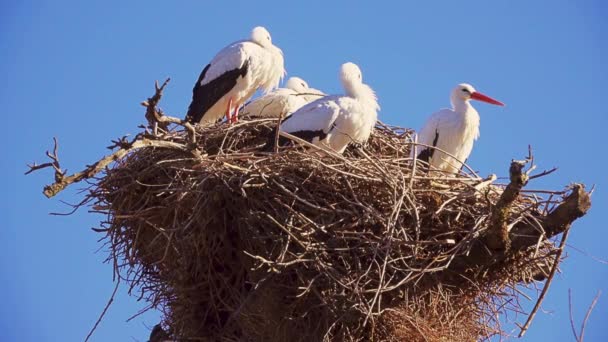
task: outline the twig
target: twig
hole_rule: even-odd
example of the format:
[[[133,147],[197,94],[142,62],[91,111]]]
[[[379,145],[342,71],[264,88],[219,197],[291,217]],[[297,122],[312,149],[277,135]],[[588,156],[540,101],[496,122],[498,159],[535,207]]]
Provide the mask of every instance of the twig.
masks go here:
[[[110,306],[114,300],[115,295],[119,287],[120,283],[120,278],[118,278],[116,282],[116,285],[113,291],[111,296],[99,317],[93,327],[88,334],[85,339],[85,342],[87,342],[90,338],[94,332],[105,315]]]
[[[280,129],[281,123],[283,119],[284,114],[282,113],[280,113],[280,115],[278,119],[277,120],[276,128],[274,139],[274,152],[277,153],[279,149],[279,143]]]
[[[531,177],[530,175],[528,180],[536,179],[537,178],[548,175],[559,169],[556,167],[553,168],[549,170],[546,170],[542,172],[539,174],[533,175]]]
[[[164,123],[160,126],[162,114],[157,110],[157,106],[161,99],[163,94],[163,90],[170,80],[168,77],[159,88],[158,81],[155,81],[155,94],[146,101],[141,104],[147,108],[145,115],[145,117],[147,120],[150,128],[152,128],[154,136],[158,134],[157,130],[159,126],[164,130],[166,130],[168,125]]]
[[[159,127],[165,131],[168,129],[168,125],[172,123],[184,127],[188,132],[191,144],[196,142],[196,130],[193,124],[188,121],[165,115],[161,111],[156,108],[162,97],[164,88],[169,82],[171,78],[167,78],[159,88],[158,81],[155,81],[155,94],[146,101],[141,102],[142,106],[146,107],[146,111],[145,116],[148,122],[150,128],[152,128],[154,137],[158,135],[157,131]]]
[[[569,313],[569,317],[571,329],[576,341],[580,341],[579,337],[576,331],[576,329],[574,325],[573,311],[572,302],[571,290],[569,287],[568,292],[568,297]]]
[[[526,322],[522,328],[518,336],[519,338],[523,337],[529,327],[539,308],[545,296],[548,291],[557,269],[567,239],[568,238],[569,230],[566,230],[562,236],[558,250],[555,256],[554,261],[550,273],[541,293],[535,305]]]
[[[591,313],[596,305],[601,295],[601,290],[596,294],[587,310],[583,321],[581,325],[580,334],[581,335],[577,334],[574,324],[572,302],[571,289],[568,289],[568,297],[569,311],[570,323],[573,334],[577,342],[584,342],[584,335],[587,323],[590,317]]]
[[[59,161],[58,152],[58,141],[55,136],[53,139],[54,142],[53,153],[46,151],[47,157],[51,159],[51,162],[45,163],[39,165],[35,163],[31,164],[32,165],[27,165],[30,169],[24,174],[27,175],[34,171],[49,167],[53,167],[55,171],[55,181],[60,183],[65,174],[65,171],[61,169]]]
[[[598,290],[598,292],[587,310],[586,314],[581,326],[580,335],[580,341],[578,342],[583,342],[584,338],[585,328],[586,330],[586,325],[590,317],[591,313],[596,305],[601,295],[601,290]]]

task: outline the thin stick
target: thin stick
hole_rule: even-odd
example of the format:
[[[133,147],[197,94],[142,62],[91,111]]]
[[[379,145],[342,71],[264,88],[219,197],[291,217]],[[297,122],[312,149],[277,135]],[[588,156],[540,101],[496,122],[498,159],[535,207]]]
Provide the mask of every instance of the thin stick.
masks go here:
[[[281,123],[283,119],[284,114],[282,113],[281,112],[277,122],[274,140],[274,152],[277,153],[279,149],[279,143],[280,129]]]
[[[580,334],[578,342],[583,342],[584,340],[584,335],[586,327],[586,325],[590,317],[590,315],[598,301],[600,296],[601,296],[601,290],[599,290],[592,302],[587,310],[586,314],[581,326]]]
[[[539,308],[545,296],[548,291],[555,274],[558,267],[559,261],[563,252],[566,241],[570,230],[568,229],[563,233],[558,250],[555,256],[553,265],[548,278],[538,299],[532,311],[523,327],[522,327],[518,337],[519,338],[523,337],[529,327]]]
[[[115,295],[119,287],[120,283],[120,278],[117,279],[116,285],[111,296],[101,314],[91,330],[90,331],[85,339],[85,342],[87,342],[90,338],[94,332],[105,315],[110,306],[114,300]]]
[[[573,316],[572,303],[571,289],[568,289],[568,298],[569,312],[570,324],[572,332],[575,338],[575,341],[579,342],[579,338],[574,325],[574,320]]]

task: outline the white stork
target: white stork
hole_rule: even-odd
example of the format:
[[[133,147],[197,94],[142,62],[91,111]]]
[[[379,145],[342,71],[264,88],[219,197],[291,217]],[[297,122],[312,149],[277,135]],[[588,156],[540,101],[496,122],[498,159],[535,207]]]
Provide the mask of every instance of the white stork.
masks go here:
[[[259,87],[266,93],[277,87],[285,73],[283,55],[281,50],[272,44],[271,37],[268,31],[262,27],[255,27],[252,31],[250,39],[233,43],[222,49],[202,71],[193,89],[193,94],[186,118],[189,122],[207,125],[213,124],[225,114],[229,122],[237,122],[239,107],[250,98]]]
[[[245,116],[260,117],[286,117],[295,111],[308,103],[309,103],[326,95],[320,91],[309,87],[305,81],[298,77],[290,77],[286,83],[285,88],[279,88],[269,93],[246,104],[241,111],[241,115]]]
[[[451,173],[457,173],[469,156],[472,150],[474,141],[479,137],[479,128],[480,118],[478,113],[470,103],[470,99],[481,101],[500,106],[504,106],[504,104],[475,90],[473,86],[464,83],[458,85],[452,90],[451,97],[452,109],[443,109],[431,115],[421,130],[418,135],[418,143],[436,147],[448,153],[448,154],[433,148],[418,147],[417,158],[426,162],[436,169]]]
[[[349,143],[365,143],[371,134],[377,120],[377,112],[380,108],[374,90],[362,82],[362,73],[358,66],[350,62],[341,65],[340,78],[346,95],[333,95],[324,97],[308,104],[298,110],[284,120],[280,127],[281,130],[317,145],[328,147],[340,153],[344,151]]]

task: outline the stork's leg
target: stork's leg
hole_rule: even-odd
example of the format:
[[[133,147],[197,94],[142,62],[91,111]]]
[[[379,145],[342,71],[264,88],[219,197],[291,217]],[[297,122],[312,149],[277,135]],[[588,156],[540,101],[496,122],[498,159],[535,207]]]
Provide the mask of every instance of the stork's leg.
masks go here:
[[[234,123],[238,122],[238,116],[240,107],[241,106],[237,105],[234,110],[234,114],[233,114],[231,122]]]
[[[229,123],[233,122],[232,121],[231,111],[232,103],[233,103],[232,98],[230,98],[228,104],[225,115],[226,115],[227,121]]]

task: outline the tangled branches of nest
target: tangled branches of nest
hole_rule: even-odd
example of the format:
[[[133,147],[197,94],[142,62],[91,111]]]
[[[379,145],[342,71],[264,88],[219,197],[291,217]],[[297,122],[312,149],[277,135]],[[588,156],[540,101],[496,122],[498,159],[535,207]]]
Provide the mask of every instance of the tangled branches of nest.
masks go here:
[[[349,148],[344,155],[301,146],[281,148],[278,152],[268,151],[267,144],[277,122],[269,119],[198,129],[173,130],[159,135],[141,134],[132,141],[116,141],[120,155],[108,169],[103,163],[89,166],[82,177],[93,182],[86,199],[95,211],[107,215],[100,228],[121,278],[151,304],[164,311],[164,325],[173,337],[185,340],[224,341],[345,341],[450,341],[479,340],[503,333],[497,315],[510,310],[517,311],[517,285],[553,275],[561,258],[561,248],[550,239],[568,230],[572,222],[586,212],[590,205],[589,196],[579,184],[562,191],[527,192],[523,188],[530,177],[520,162],[512,165],[509,185],[494,184],[495,177],[483,179],[471,173],[450,176],[429,174],[421,163],[409,158],[412,142],[410,130],[379,124],[367,145]],[[58,161],[53,167],[61,172]]]

